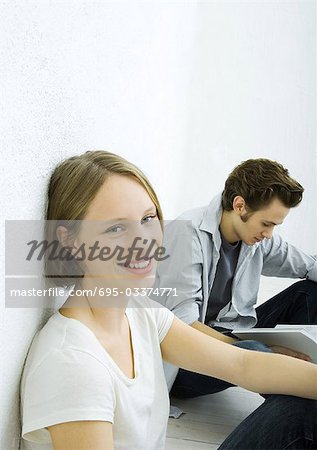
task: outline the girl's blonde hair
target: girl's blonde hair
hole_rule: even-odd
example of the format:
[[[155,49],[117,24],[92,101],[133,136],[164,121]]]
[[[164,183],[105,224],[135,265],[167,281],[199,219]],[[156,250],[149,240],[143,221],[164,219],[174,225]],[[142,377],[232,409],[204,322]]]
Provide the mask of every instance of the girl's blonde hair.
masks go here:
[[[144,187],[155,206],[158,218],[163,226],[163,218],[161,208],[155,191],[147,178],[140,169],[120,156],[106,151],[100,150],[96,151],[88,151],[83,154],[71,157],[58,164],[51,175],[47,190],[45,212],[45,238],[48,243],[56,242],[56,254],[62,250],[61,244],[57,241],[56,230],[58,226],[62,225],[66,227],[71,235],[75,236],[79,229],[79,221],[83,220],[93,199],[109,175],[116,174],[132,177]],[[54,260],[48,258],[48,254],[46,250],[45,257],[44,277],[52,281],[54,285],[61,286],[68,288],[79,278],[83,277],[84,273],[75,259],[66,262],[58,258]]]

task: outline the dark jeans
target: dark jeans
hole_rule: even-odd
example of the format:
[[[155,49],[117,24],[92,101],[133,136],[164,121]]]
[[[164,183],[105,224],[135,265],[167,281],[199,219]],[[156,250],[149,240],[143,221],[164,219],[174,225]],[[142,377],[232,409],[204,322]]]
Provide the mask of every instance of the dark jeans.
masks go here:
[[[307,280],[297,282],[261,305],[256,309],[258,321],[256,327],[274,327],[278,324],[317,324],[317,283]],[[178,398],[190,398],[208,394],[216,393],[233,386],[233,385],[222,380],[181,369],[180,369],[171,390],[171,395]],[[266,345],[255,341],[238,341],[235,345],[252,350],[265,351],[271,351]]]
[[[220,450],[229,449],[282,449],[317,448],[317,429],[316,418],[312,426],[311,410],[317,411],[316,402],[312,400],[301,399],[297,397],[273,395],[274,396],[264,396],[267,400],[237,428],[222,445]],[[297,282],[261,305],[256,309],[258,321],[256,327],[274,327],[278,324],[317,324],[317,283],[306,280]],[[180,369],[172,388],[170,395],[179,398],[190,398],[219,392],[233,386],[232,384],[215,378]],[[266,345],[255,341],[238,341],[235,345],[252,350],[263,351],[271,351]],[[282,446],[268,446],[270,437],[275,442],[279,442],[279,436],[286,434],[290,438],[289,444]],[[283,411],[289,407],[289,414],[292,414],[292,423],[299,422],[290,429],[289,422],[285,421],[285,431],[282,425],[285,415]],[[315,436],[313,445],[308,431],[314,429]],[[261,440],[258,431],[264,427],[271,432],[264,432]],[[305,410],[305,414],[297,414],[298,404],[302,407],[301,411]],[[247,440],[242,442],[243,435],[239,432],[240,426]],[[292,430],[297,430],[295,439]],[[296,446],[292,446],[292,439]],[[251,429],[256,431],[250,434]],[[258,444],[253,443],[255,438]],[[233,441],[238,443],[233,446]],[[248,428],[251,426],[256,428]]]
[[[297,397],[278,395],[271,395],[230,434],[217,450],[284,450],[317,449],[317,401],[305,399]]]

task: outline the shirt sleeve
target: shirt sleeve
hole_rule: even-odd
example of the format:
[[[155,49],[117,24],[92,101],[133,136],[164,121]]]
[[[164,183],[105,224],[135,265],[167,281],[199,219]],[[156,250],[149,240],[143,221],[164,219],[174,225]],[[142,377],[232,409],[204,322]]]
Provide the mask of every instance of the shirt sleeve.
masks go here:
[[[271,240],[263,240],[264,260],[262,274],[268,276],[274,276],[294,278],[307,278],[313,281],[317,282],[317,256],[308,255],[294,246],[283,240],[281,236],[277,234],[274,234]]]
[[[166,259],[159,261],[157,266],[155,283],[151,294],[151,298],[167,307],[169,310],[173,311],[175,315],[187,324],[191,324],[199,319],[199,306],[202,302],[202,251],[195,231],[190,220],[174,220],[165,227],[163,245],[165,249]],[[160,295],[156,295],[158,289]]]
[[[175,316],[174,313],[161,304],[147,297],[147,308],[149,308],[152,316],[154,317],[154,319],[158,333],[159,343],[161,343],[165,337],[169,330],[172,324],[173,320]]]
[[[22,426],[22,437],[29,441],[43,443],[51,442],[49,431],[45,427],[60,423],[84,420],[92,420],[107,421],[113,423],[115,406],[115,394],[112,378],[107,368],[91,354],[73,349],[66,349],[52,352],[31,372],[26,376],[24,388],[21,392]]]

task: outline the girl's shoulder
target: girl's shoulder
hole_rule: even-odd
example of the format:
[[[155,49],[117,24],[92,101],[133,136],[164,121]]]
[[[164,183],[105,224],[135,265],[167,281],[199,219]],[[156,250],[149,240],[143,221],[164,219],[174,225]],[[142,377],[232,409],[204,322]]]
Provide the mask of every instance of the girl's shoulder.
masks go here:
[[[24,372],[31,373],[39,367],[49,360],[59,360],[64,362],[68,359],[74,359],[74,355],[79,353],[93,356],[96,359],[102,359],[102,353],[98,345],[96,345],[96,338],[91,330],[78,320],[63,316],[58,310],[48,320],[46,323],[34,336],[28,351],[24,368]]]
[[[146,327],[150,332],[155,332],[159,336],[160,342],[167,332],[171,325],[174,317],[174,315],[171,311],[161,304],[147,297],[135,296],[131,296],[128,306],[127,311],[131,316],[132,314],[134,320],[138,321],[141,329],[145,330]],[[143,326],[147,323],[147,327]]]

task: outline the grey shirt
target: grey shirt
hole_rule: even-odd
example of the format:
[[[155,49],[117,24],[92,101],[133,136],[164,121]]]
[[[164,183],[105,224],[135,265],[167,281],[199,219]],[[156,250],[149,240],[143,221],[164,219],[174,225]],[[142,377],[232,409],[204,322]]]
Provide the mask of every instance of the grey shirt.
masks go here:
[[[220,257],[217,266],[215,277],[209,297],[205,320],[206,325],[211,321],[216,319],[220,311],[231,302],[232,292],[232,284],[239,256],[241,245],[241,241],[237,241],[236,243],[232,244],[225,240],[224,236],[223,236],[220,231],[221,239]]]

